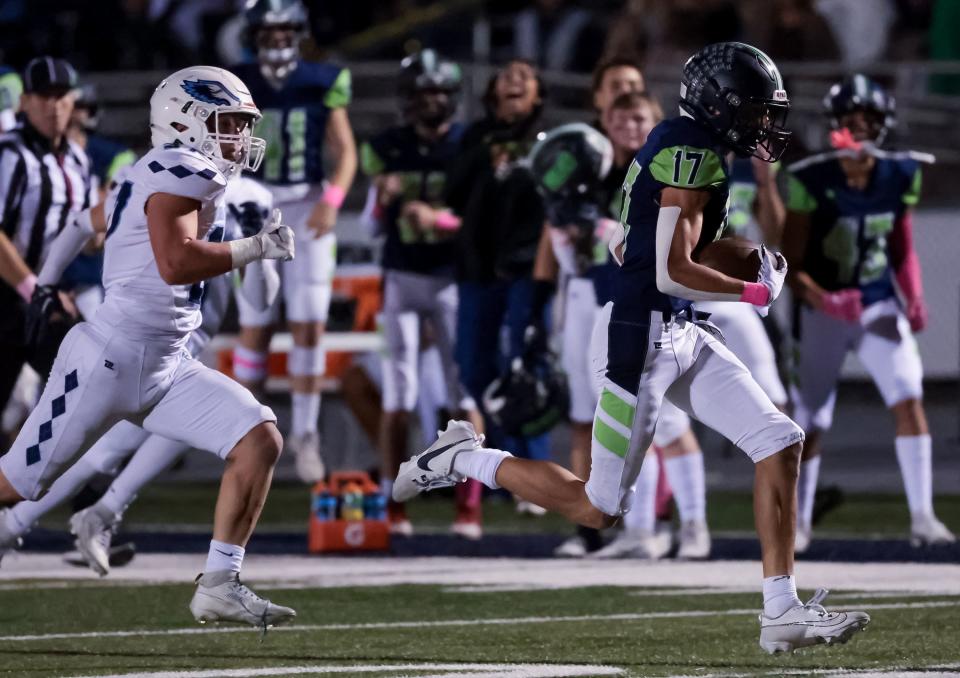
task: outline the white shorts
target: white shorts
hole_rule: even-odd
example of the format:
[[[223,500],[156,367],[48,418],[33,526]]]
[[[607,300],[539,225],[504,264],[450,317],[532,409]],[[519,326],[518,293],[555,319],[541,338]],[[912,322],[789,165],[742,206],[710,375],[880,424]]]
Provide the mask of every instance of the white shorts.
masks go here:
[[[801,307],[795,334],[795,361],[791,394],[795,420],[806,430],[827,430],[831,427],[838,379],[847,351],[854,351],[859,361],[870,375],[888,408],[904,400],[921,398],[923,373],[920,355],[908,321],[893,298],[869,305],[865,310],[860,323],[849,323],[833,318],[806,306]]]
[[[775,352],[760,318],[753,305],[739,302],[703,302],[696,305],[697,310],[711,313],[710,322],[716,324],[723,333],[726,345],[744,364],[764,391],[777,406],[783,408],[787,403],[787,394],[777,368]]]
[[[289,262],[280,262],[278,269],[281,279],[287,321],[302,323],[327,321],[336,266],[336,236],[332,231],[316,239],[306,222],[323,192],[323,185],[310,188],[305,197],[281,202],[281,194],[274,190],[275,206],[282,210],[282,222],[293,229],[295,236],[295,258]],[[244,300],[242,294],[236,293],[240,326],[245,327],[265,327],[276,323],[279,316],[279,300],[263,311],[257,311]]]
[[[147,431],[216,453],[223,459],[252,428],[265,421],[277,421],[271,410],[257,402],[251,393],[234,381],[188,356],[182,349],[173,349],[169,343],[151,343],[113,334],[111,328],[85,322],[71,329],[62,343],[42,396],[7,454],[0,459],[0,470],[21,496],[34,501],[76,454],[84,451],[122,418],[141,425]]]
[[[570,396],[569,416],[573,423],[588,423],[593,422],[600,385],[594,373],[597,359],[604,360],[604,352],[598,356],[592,353],[592,337],[602,309],[598,307],[593,281],[585,278],[571,278],[566,285],[562,335],[561,365],[567,377]],[[604,368],[601,364],[600,368],[601,376]]]
[[[383,372],[382,407],[385,412],[402,411],[413,411],[417,403],[419,391],[418,377],[421,354],[421,323],[427,320],[439,356],[444,381],[446,385],[447,405],[450,410],[475,408],[474,402],[469,398],[460,382],[453,354],[458,297],[457,286],[451,278],[386,269],[384,273],[384,303],[382,317],[385,346],[382,364]]]
[[[591,387],[595,395],[591,406],[594,414],[603,385],[607,362],[607,330],[613,303],[609,302],[598,310],[591,334],[589,348],[589,355]],[[659,447],[665,447],[674,442],[690,428],[690,419],[687,413],[672,404],[668,399],[664,399],[656,425],[653,440],[653,444]]]
[[[593,428],[591,472],[586,487],[588,498],[594,506],[607,515],[618,516],[629,511],[634,486],[647,449],[652,442],[664,399],[723,435],[746,453],[756,463],[804,439],[802,430],[773,404],[737,357],[710,333],[693,323],[678,319],[664,322],[661,313],[650,313],[649,322],[633,323],[612,321],[608,326],[607,367]]]

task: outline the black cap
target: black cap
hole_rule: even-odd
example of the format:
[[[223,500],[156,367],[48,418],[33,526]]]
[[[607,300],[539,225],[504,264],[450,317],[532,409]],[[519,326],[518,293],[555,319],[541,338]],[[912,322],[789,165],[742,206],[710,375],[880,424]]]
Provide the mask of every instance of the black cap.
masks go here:
[[[28,63],[23,76],[23,88],[25,93],[41,93],[60,90],[65,92],[76,88],[78,84],[77,72],[67,60],[47,56],[35,58]]]

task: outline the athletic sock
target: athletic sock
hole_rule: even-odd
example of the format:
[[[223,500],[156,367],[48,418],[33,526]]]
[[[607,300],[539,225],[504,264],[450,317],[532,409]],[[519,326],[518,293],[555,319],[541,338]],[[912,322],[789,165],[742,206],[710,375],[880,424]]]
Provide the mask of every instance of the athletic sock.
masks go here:
[[[635,486],[633,501],[629,510],[623,517],[625,531],[629,533],[644,533],[652,535],[655,529],[656,515],[656,502],[657,484],[660,473],[660,464],[656,454],[649,452],[645,455]]]
[[[896,454],[902,475],[910,513],[912,518],[933,515],[932,492],[932,443],[930,434],[913,436],[897,436],[895,440]]]
[[[810,528],[812,524],[812,517],[820,467],[821,456],[819,455],[801,462],[799,471],[798,484],[798,527]]]
[[[238,380],[249,383],[258,383],[263,381],[267,375],[268,354],[252,350],[243,346],[238,345],[234,347],[233,356],[233,368],[234,374]]]
[[[786,611],[802,604],[797,595],[796,584],[794,575],[779,575],[763,579],[764,614],[771,619],[779,617]]]
[[[9,510],[7,516],[7,525],[10,530],[21,536],[29,531],[40,518],[51,510],[74,497],[89,480],[99,473],[99,469],[81,457],[69,469],[56,479],[46,494],[36,501],[22,501]]]
[[[229,544],[215,540],[211,540],[205,567],[204,572],[207,573],[226,570],[239,573],[243,560],[245,552],[244,547]]]
[[[157,435],[151,435],[140,447],[124,470],[115,478],[98,504],[117,516],[122,516],[126,509],[135,499],[140,490],[173,464],[189,450],[189,445]]]
[[[308,393],[292,392],[292,421],[291,432],[293,436],[299,436],[308,433],[316,433],[318,429],[318,423],[321,401],[321,393]]]
[[[464,476],[475,479],[491,489],[499,489],[500,486],[496,483],[496,473],[503,460],[514,455],[502,450],[487,448],[462,451],[455,457],[454,470]]]
[[[681,522],[706,522],[705,472],[703,456],[700,450],[676,457],[669,457],[664,460],[665,471],[669,483],[673,491]]]

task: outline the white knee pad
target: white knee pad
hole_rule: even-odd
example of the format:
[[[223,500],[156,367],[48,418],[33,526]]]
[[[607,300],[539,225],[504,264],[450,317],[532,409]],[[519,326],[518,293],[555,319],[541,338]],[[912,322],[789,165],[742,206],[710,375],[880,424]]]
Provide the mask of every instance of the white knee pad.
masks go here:
[[[737,445],[756,463],[794,444],[803,442],[805,435],[800,426],[784,414],[779,411],[764,413],[751,432],[737,441]]]
[[[238,312],[238,322],[241,327],[268,327],[276,323],[279,313],[279,301],[275,299],[273,304],[265,309],[258,310],[245,300],[244,295],[236,292],[235,296]]]
[[[233,369],[235,377],[241,381],[248,382],[258,382],[264,380],[267,375],[267,370],[268,354],[253,350],[240,345],[234,347],[233,356]]]
[[[324,349],[320,346],[310,347],[293,346],[288,356],[287,369],[289,376],[321,376],[325,373],[326,365],[326,354]]]

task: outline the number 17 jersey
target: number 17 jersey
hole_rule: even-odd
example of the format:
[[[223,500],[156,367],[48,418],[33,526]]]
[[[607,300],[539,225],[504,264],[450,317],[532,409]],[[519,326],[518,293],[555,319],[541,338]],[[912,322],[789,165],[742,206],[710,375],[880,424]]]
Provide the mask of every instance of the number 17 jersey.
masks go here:
[[[691,301],[670,296],[659,291],[656,284],[656,235],[662,189],[667,187],[709,191],[710,197],[704,210],[702,230],[693,255],[721,236],[725,225],[728,197],[728,168],[725,157],[727,151],[719,145],[710,131],[692,118],[678,117],[661,122],[653,129],[629,168],[624,182],[620,220],[626,231],[624,262],[616,276],[612,319],[629,322],[645,322],[651,311],[679,312],[692,305]]]

